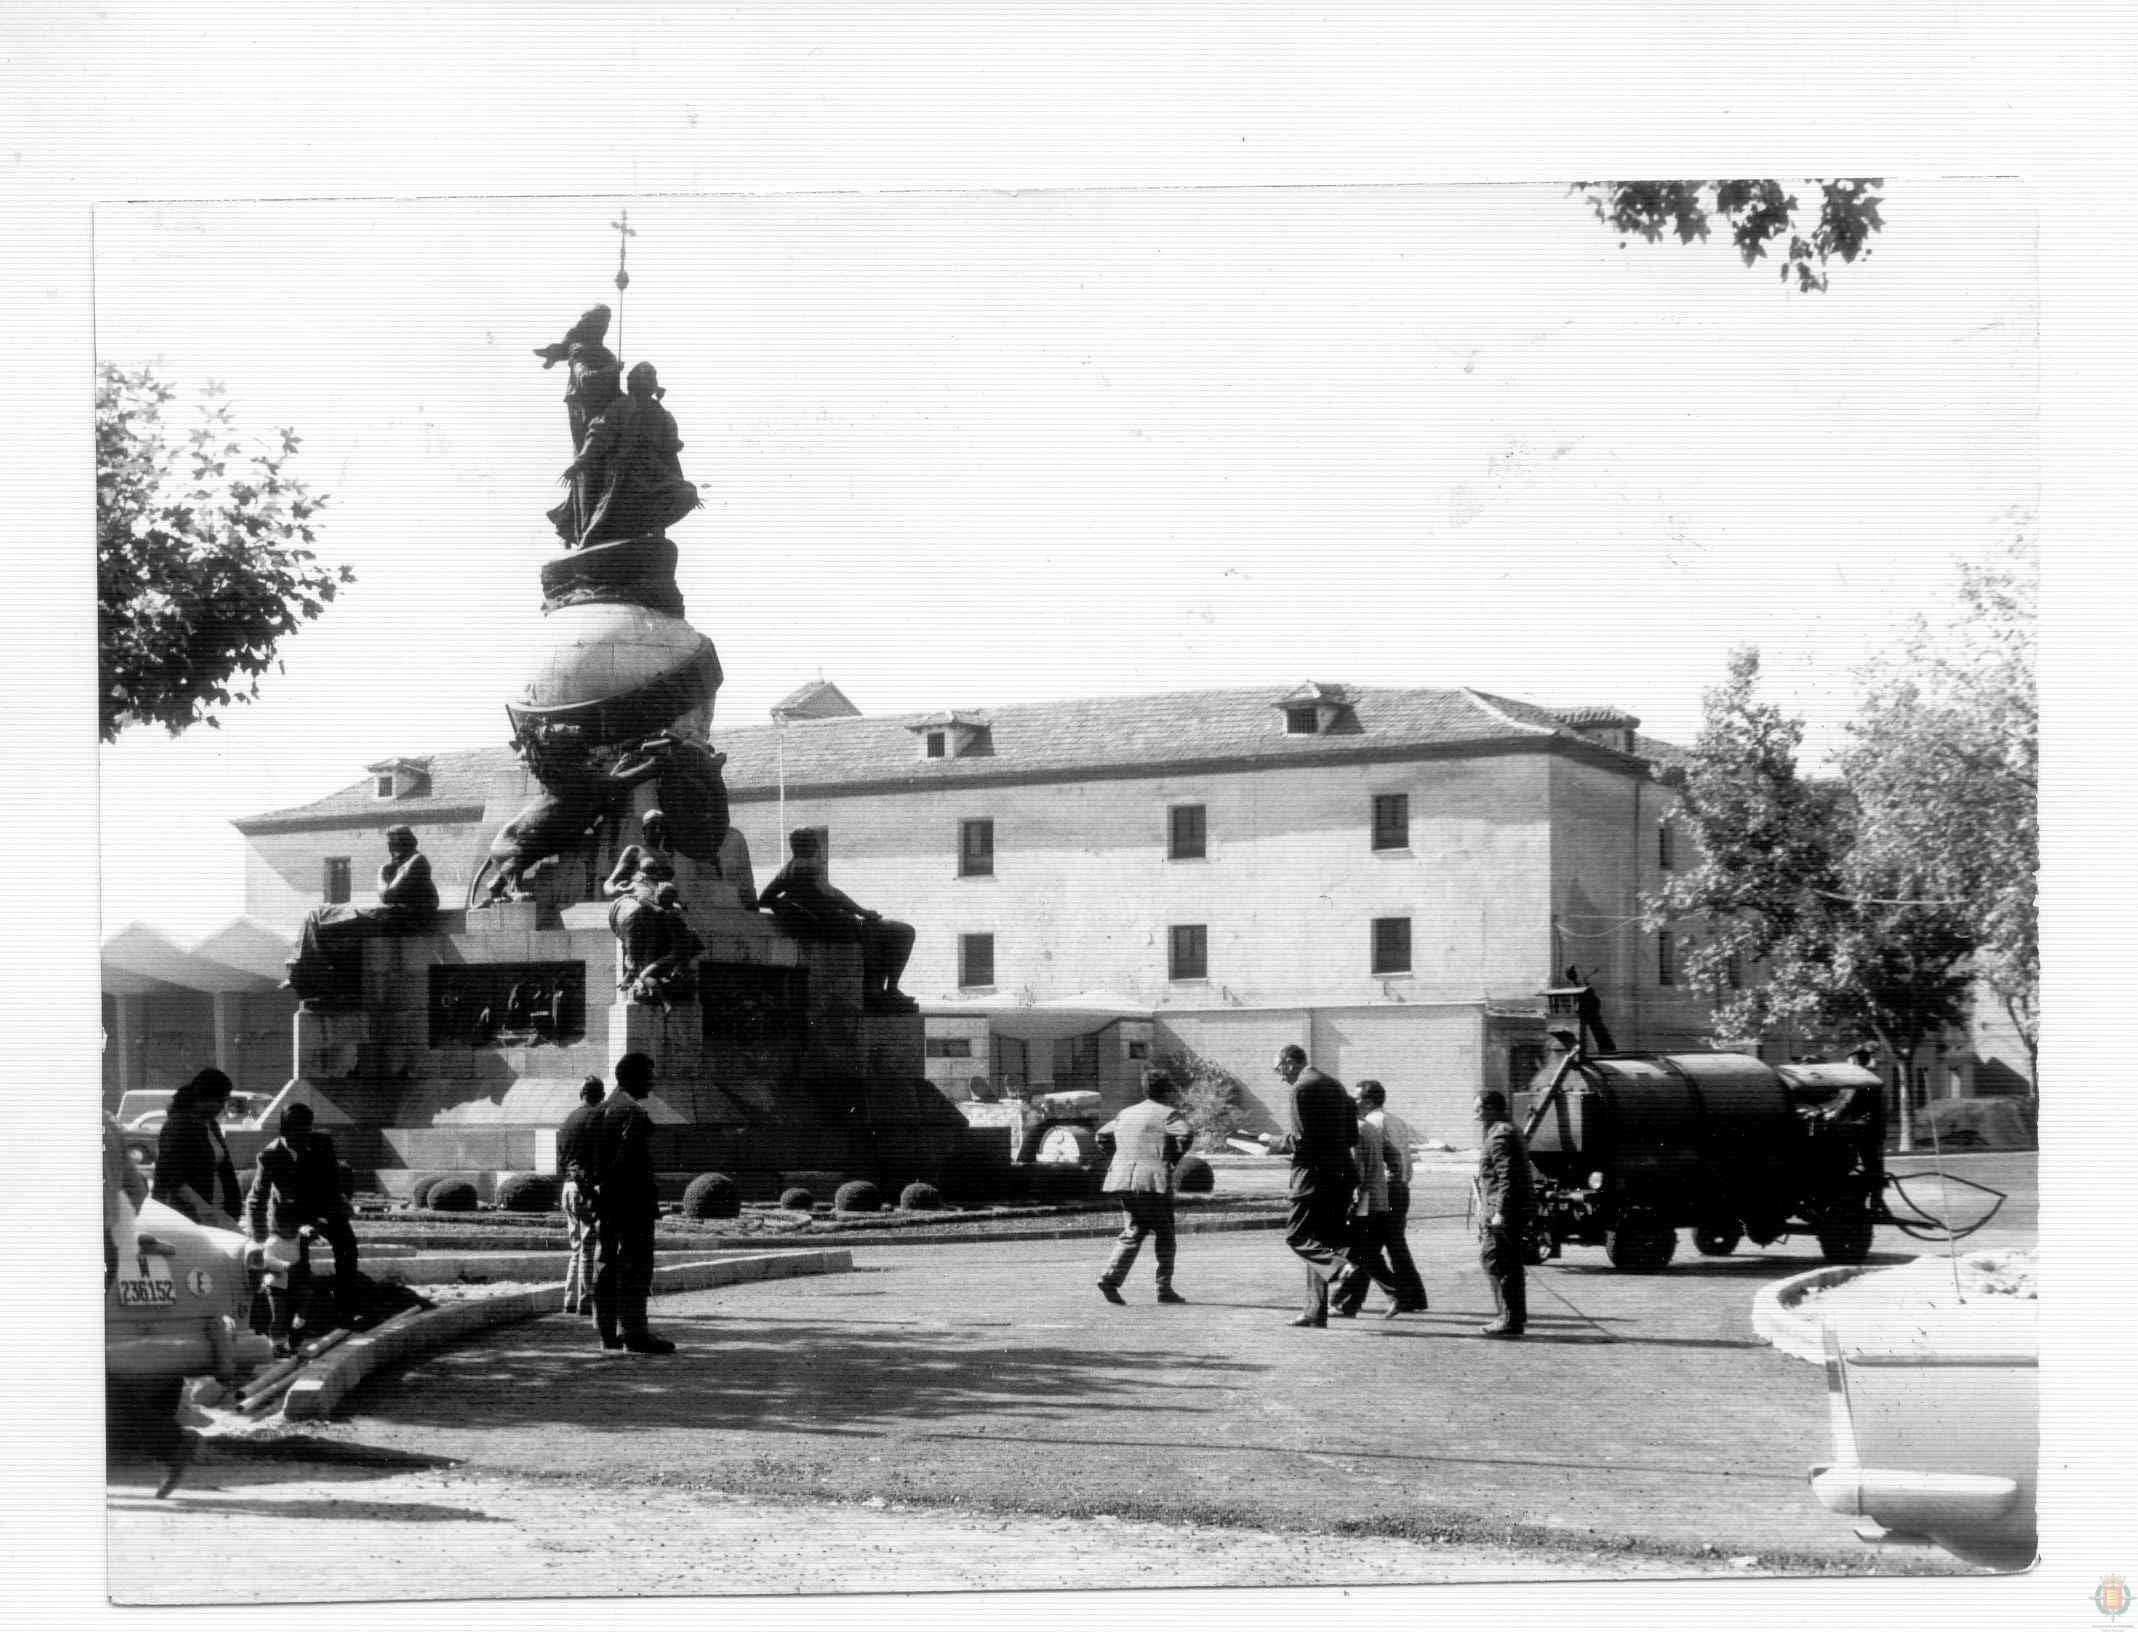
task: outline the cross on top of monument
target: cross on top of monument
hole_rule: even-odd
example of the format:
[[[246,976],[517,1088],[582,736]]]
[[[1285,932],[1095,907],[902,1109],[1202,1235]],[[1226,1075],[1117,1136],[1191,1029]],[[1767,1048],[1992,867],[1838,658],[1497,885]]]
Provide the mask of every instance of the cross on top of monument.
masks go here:
[[[628,226],[628,209],[620,211],[619,218],[611,223],[611,228],[619,232],[619,265],[614,281],[619,293],[627,289],[630,281],[626,267],[627,243],[628,238],[637,235],[636,230]]]

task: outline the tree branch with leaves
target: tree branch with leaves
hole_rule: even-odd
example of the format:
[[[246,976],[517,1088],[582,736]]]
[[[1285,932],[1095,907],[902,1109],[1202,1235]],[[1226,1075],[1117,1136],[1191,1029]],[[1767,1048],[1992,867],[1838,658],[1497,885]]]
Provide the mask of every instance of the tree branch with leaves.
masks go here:
[[[1571,190],[1585,200],[1598,220],[1621,236],[1621,245],[1636,236],[1653,244],[1669,233],[1682,244],[1708,240],[1716,223],[1723,225],[1747,268],[1774,253],[1782,280],[1807,293],[1828,290],[1830,260],[1851,263],[1870,252],[1870,238],[1882,228],[1880,178],[1846,178],[1806,182],[1819,191],[1816,211],[1805,208],[1784,183],[1773,179],[1675,180],[1575,183]]]
[[[174,735],[198,723],[217,726],[216,710],[258,697],[261,676],[279,664],[279,643],[320,614],[354,575],[350,568],[317,563],[313,519],[325,501],[290,469],[301,439],[286,427],[265,444],[243,436],[219,385],[206,386],[189,424],[179,424],[178,393],[151,365],[131,370],[107,363],[98,369],[96,399],[100,734],[108,742],[133,723],[159,723]]]

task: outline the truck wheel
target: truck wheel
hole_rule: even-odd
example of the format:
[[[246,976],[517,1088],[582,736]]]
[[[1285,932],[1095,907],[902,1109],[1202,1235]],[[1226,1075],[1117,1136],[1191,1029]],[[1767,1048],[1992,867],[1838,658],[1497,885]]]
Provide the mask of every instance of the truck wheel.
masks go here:
[[[1080,1125],[1060,1124],[1046,1130],[1039,1143],[1033,1159],[1044,1164],[1088,1165],[1095,1159],[1097,1152],[1096,1140],[1091,1130]]]
[[[1607,1255],[1614,1268],[1628,1273],[1656,1273],[1667,1267],[1674,1255],[1677,1243],[1676,1230],[1646,1222],[1633,1222],[1607,1232],[1605,1244]]]
[[[1702,1256],[1723,1257],[1732,1255],[1742,1238],[1742,1232],[1735,1224],[1697,1227],[1693,1232],[1693,1243]]]
[[[1817,1231],[1817,1239],[1826,1262],[1849,1264],[1861,1263],[1868,1257],[1873,1244],[1874,1226],[1869,1217],[1859,1217],[1839,1226]]]

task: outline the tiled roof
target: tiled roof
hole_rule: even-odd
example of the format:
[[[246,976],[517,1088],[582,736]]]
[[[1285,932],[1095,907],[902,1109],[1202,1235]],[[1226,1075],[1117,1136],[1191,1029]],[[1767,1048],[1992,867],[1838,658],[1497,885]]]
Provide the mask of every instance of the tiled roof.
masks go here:
[[[1350,703],[1323,734],[1287,734],[1272,706],[1285,692],[1273,686],[1003,705],[985,710],[991,753],[929,760],[920,756],[912,732],[922,713],[797,721],[787,725],[713,726],[712,742],[727,755],[726,780],[735,795],[772,791],[783,778],[790,793],[827,786],[917,786],[982,778],[1092,775],[1222,764],[1308,762],[1338,754],[1400,753],[1551,739],[1597,747],[1567,725],[1562,715],[1531,704],[1460,688],[1344,688]],[[245,818],[239,827],[328,820],[418,821],[429,814],[483,803],[491,777],[514,764],[508,747],[432,754],[429,792],[419,799],[377,800],[368,778],[306,806]],[[1683,756],[1681,750],[1643,738],[1642,757]]]

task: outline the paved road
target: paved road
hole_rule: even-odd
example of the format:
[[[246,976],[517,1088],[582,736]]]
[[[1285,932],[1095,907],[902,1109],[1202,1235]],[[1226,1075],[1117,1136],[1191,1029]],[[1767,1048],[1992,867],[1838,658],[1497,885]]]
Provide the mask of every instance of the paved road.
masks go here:
[[[321,1436],[365,1459],[451,1458],[456,1467],[369,1467],[363,1500],[512,1523],[544,1506],[532,1493],[562,1470],[621,1519],[637,1504],[722,1504],[737,1495],[844,1515],[801,1553],[738,1544],[751,1563],[726,1591],[804,1589],[835,1576],[855,1585],[968,1585],[935,1574],[965,1513],[1019,1529],[1002,1551],[985,1586],[1064,1585],[1087,1570],[1096,1525],[1132,1525],[1198,1525],[1213,1560],[1258,1531],[1290,1539],[1251,1550],[1253,1581],[1356,1581],[1375,1552],[1302,1546],[1302,1531],[1388,1540],[1394,1580],[1458,1579],[1462,1572],[1620,1572],[1761,1557],[1760,1569],[1842,1564],[1885,1569],[1804,1487],[1804,1468],[1827,1451],[1823,1374],[1752,1339],[1748,1310],[1757,1287],[1820,1262],[1808,1246],[1722,1260],[1684,1258],[1662,1277],[1615,1276],[1592,1248],[1533,1275],[1533,1338],[1518,1344],[1476,1341],[1489,1303],[1463,1223],[1460,1173],[1426,1175],[1413,1235],[1433,1301],[1423,1318],[1338,1322],[1321,1334],[1285,1327],[1299,1279],[1276,1234],[1211,1234],[1182,1240],[1183,1310],[1152,1306],[1146,1265],[1118,1310],[1092,1290],[1104,1243],[857,1248],[854,1274],[662,1298],[658,1322],[683,1348],[671,1361],[604,1357],[576,1320],[547,1317],[377,1377]],[[170,1581],[157,1567],[232,1501],[303,1518],[334,1513],[331,1494],[266,1496],[260,1488],[321,1478],[320,1463],[235,1463],[225,1451],[204,1459],[176,1508],[142,1502],[139,1471],[113,1479],[113,1580]],[[2013,1245],[2031,1236],[2031,1159],[1976,1157],[1968,1173],[2009,1184],[2019,1165],[2027,1193],[1977,1245]],[[453,1525],[399,1525],[402,1592],[422,1577],[414,1555],[440,1556]],[[854,1540],[903,1511],[928,1532],[909,1552]],[[723,1575],[687,1576],[650,1556],[645,1591],[719,1591]],[[524,1551],[550,1551],[532,1517],[515,1528]],[[742,1518],[709,1507],[705,1523],[740,1539]],[[1151,1581],[1167,1581],[1165,1546],[1154,1546]],[[448,1488],[488,1493],[472,1504],[439,1497]],[[1880,1233],[1895,1262],[1913,1246]]]

